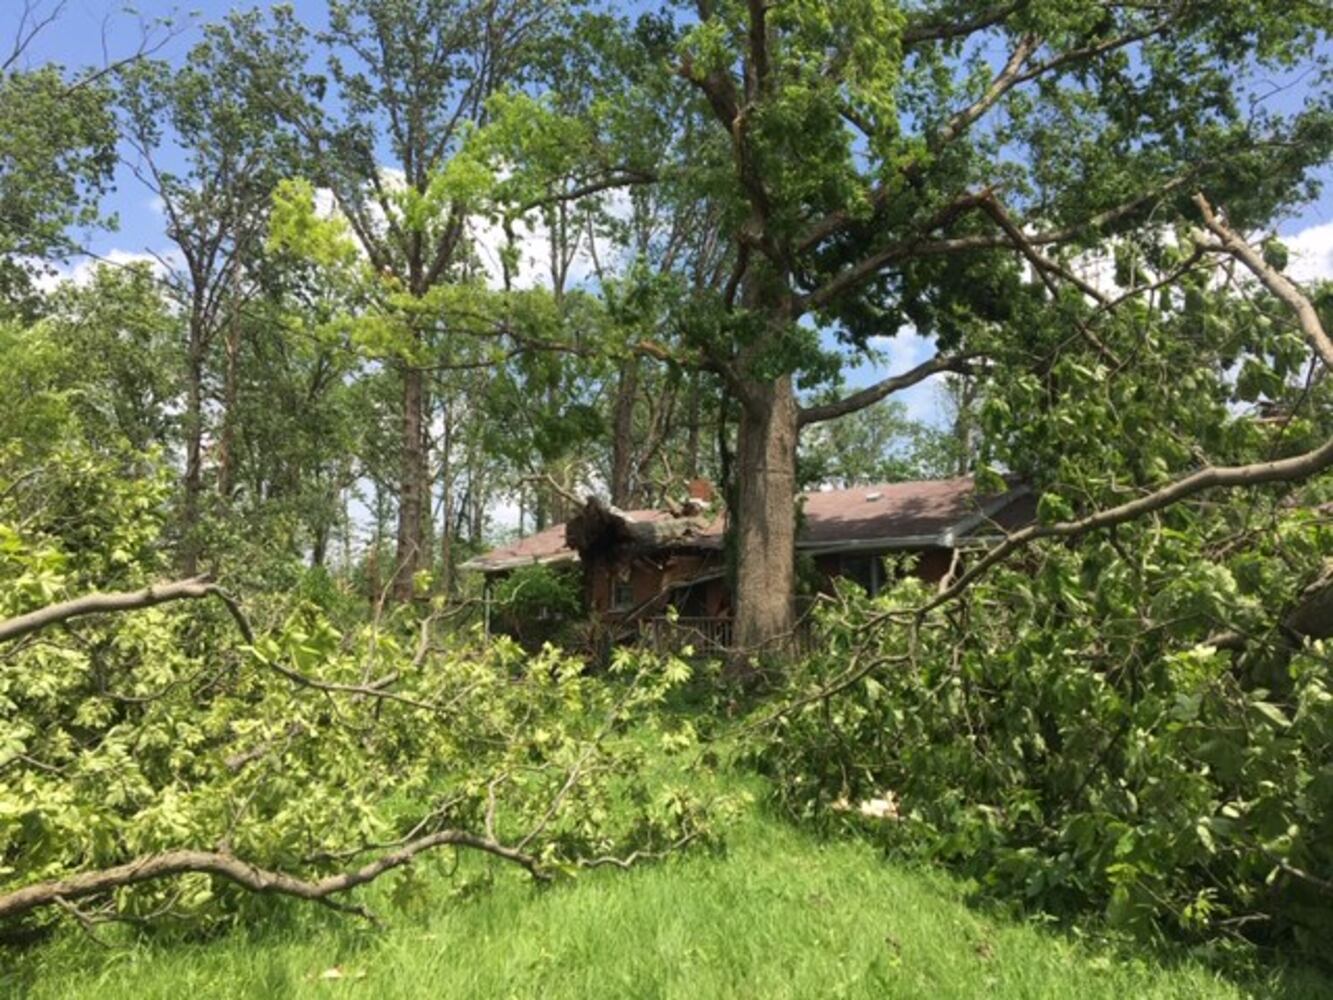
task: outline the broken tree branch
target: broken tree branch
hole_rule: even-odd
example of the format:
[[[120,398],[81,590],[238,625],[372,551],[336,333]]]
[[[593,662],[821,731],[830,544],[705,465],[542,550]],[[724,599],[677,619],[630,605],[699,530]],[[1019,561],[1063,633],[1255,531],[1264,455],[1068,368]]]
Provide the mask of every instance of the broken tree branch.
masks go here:
[[[1161,510],[1209,489],[1262,485],[1269,483],[1301,481],[1333,466],[1333,438],[1317,449],[1288,459],[1237,466],[1208,466],[1161,489],[1115,507],[1104,509],[1080,519],[1048,525],[1034,525],[1011,534],[962,575],[948,588],[919,610],[924,613],[942,605],[958,596],[990,568],[1021,548],[1039,539],[1071,537],[1122,524]]]
[[[451,829],[422,836],[352,871],[309,880],[280,871],[266,870],[227,853],[192,850],[176,850],[142,857],[122,865],[74,875],[64,879],[34,884],[0,896],[0,920],[17,917],[46,906],[67,907],[72,901],[95,896],[124,887],[189,873],[205,873],[229,880],[256,893],[282,895],[323,903],[374,921],[374,915],[362,905],[341,903],[331,897],[368,883],[387,872],[410,864],[417,855],[442,846],[468,847],[513,863],[527,870],[533,878],[544,881],[550,878],[536,857],[486,837]]]
[[[95,614],[122,612],[143,609],[174,601],[216,598],[224,603],[247,642],[253,644],[256,637],[237,601],[205,575],[186,580],[150,586],[140,591],[128,592],[96,593],[46,607],[0,622],[0,642],[15,639],[74,618]]]
[[[910,20],[902,32],[902,44],[906,47],[917,46],[925,43],[948,40],[969,35],[1000,23],[1025,6],[1028,0],[1016,0],[1012,2],[992,6],[983,10],[969,20],[936,20],[924,14]]]
[[[1292,457],[1237,466],[1207,466],[1150,493],[1114,507],[1104,509],[1078,519],[1046,525],[1034,524],[1010,535],[915,613],[919,617],[959,596],[993,566],[1034,541],[1049,538],[1067,538],[1122,524],[1164,509],[1203,492],[1217,488],[1257,486],[1270,483],[1302,481],[1333,466],[1333,438],[1317,448]],[[1326,370],[1333,371],[1333,345],[1312,303],[1298,288],[1269,265],[1254,248],[1223,223],[1201,192],[1193,199],[1203,213],[1206,226],[1222,241],[1220,246],[1237,259],[1295,313],[1302,334]]]
[[[1202,193],[1198,193],[1192,198],[1201,211],[1206,227],[1220,240],[1220,247],[1247,267],[1273,295],[1295,312],[1303,334],[1315,349],[1325,368],[1333,372],[1333,342],[1324,329],[1313,304],[1288,278],[1265,262],[1261,253],[1223,222]]]
[[[892,394],[910,387],[936,374],[947,372],[963,373],[969,370],[970,362],[979,356],[974,354],[939,355],[904,373],[890,377],[834,402],[801,408],[798,417],[801,427],[838,418],[865,408],[881,401]]]
[[[1026,257],[1036,274],[1054,298],[1058,298],[1059,290],[1051,275],[1056,274],[1075,286],[1081,292],[1101,305],[1105,305],[1108,299],[1100,290],[1073,272],[1040,253],[1029,241],[1023,231],[1014,221],[994,193],[982,204],[983,208],[1009,237],[1017,249]],[[1083,319],[1074,316],[1073,322],[1086,341],[1090,344],[1117,370],[1124,365],[1116,354],[1103,342]]]

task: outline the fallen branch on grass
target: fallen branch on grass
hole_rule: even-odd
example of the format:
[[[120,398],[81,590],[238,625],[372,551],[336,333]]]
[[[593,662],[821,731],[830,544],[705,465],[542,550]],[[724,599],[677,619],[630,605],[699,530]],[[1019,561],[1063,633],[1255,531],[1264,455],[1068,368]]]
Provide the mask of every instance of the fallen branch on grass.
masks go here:
[[[699,831],[694,831],[682,837],[661,851],[635,850],[625,857],[605,856],[583,859],[578,862],[579,867],[591,869],[606,866],[612,866],[625,870],[633,868],[638,862],[663,859],[687,846],[699,836]]]
[[[550,877],[536,857],[491,839],[457,830],[442,830],[413,840],[357,869],[310,881],[284,872],[263,869],[227,853],[192,850],[177,850],[146,856],[121,865],[36,884],[0,896],[0,920],[18,917],[49,905],[67,909],[74,901],[95,896],[136,884],[193,873],[202,873],[221,877],[257,893],[284,895],[318,903],[378,923],[373,913],[360,904],[346,904],[332,897],[371,882],[387,872],[410,864],[417,855],[442,846],[466,847],[480,851],[523,867],[536,880],[547,881]]]

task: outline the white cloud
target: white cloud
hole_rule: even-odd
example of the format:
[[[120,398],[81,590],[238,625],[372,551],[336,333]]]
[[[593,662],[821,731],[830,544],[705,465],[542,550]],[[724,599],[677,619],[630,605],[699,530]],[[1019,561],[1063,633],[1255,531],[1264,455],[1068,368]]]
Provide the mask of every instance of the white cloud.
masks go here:
[[[877,360],[860,365],[848,375],[848,385],[853,390],[867,386],[891,376],[905,373],[935,356],[937,349],[933,340],[912,330],[904,330],[895,335],[869,338],[868,344],[879,356]],[[937,426],[944,420],[937,387],[943,385],[942,376],[934,375],[913,386],[890,397],[903,404],[910,419]]]
[[[514,224],[513,230],[518,250],[518,270],[513,279],[513,287],[518,290],[552,287],[552,257],[550,243],[539,213],[534,212]],[[486,275],[488,286],[498,290],[503,286],[502,250],[507,242],[499,222],[482,216],[471,216],[467,224],[468,234]],[[566,280],[566,288],[585,286],[595,278],[594,259],[588,248],[586,233],[575,234],[580,244],[570,264]],[[322,218],[342,218],[343,214],[329,188],[318,188],[315,192],[315,212]],[[405,187],[407,175],[398,167],[380,166],[380,187],[391,196]],[[628,192],[613,189],[607,196],[607,209],[613,217],[628,219],[631,209]],[[370,222],[378,230],[387,226],[384,209],[373,202],[367,209]],[[608,259],[608,249],[598,246],[603,264],[615,265],[621,262]],[[357,250],[364,254],[364,249],[358,241]]]
[[[82,259],[75,263],[55,267],[53,271],[45,272],[38,276],[36,284],[43,291],[48,292],[68,282],[80,287],[90,284],[99,267],[121,267],[142,263],[148,264],[156,275],[163,276],[166,272],[166,262],[172,260],[172,253],[165,253],[158,256],[148,253],[113,248],[107,254]]]
[[[877,367],[883,367],[888,374],[905,371],[920,364],[934,356],[935,348],[933,340],[922,336],[912,328],[907,328],[892,336],[875,336],[868,339],[868,346],[880,355],[881,359]]]
[[[1291,236],[1281,238],[1291,253],[1287,273],[1293,279],[1302,282],[1311,282],[1321,280],[1333,280],[1333,221],[1309,227]]]
[[[513,225],[513,230],[519,254],[518,272],[513,279],[514,288],[521,290],[553,287],[551,244],[539,213],[533,213]],[[503,271],[501,253],[506,241],[500,224],[484,219],[474,219],[469,228],[477,254],[485,268],[490,286],[497,289],[503,286]],[[578,247],[569,266],[565,282],[567,288],[577,288],[592,283],[596,277],[596,261],[589,248],[587,233],[576,234]],[[622,188],[608,193],[606,210],[610,215],[623,221],[629,218],[631,207],[629,196]],[[622,257],[616,257],[616,248],[606,246],[600,240],[596,252],[603,266],[615,271],[627,262]]]

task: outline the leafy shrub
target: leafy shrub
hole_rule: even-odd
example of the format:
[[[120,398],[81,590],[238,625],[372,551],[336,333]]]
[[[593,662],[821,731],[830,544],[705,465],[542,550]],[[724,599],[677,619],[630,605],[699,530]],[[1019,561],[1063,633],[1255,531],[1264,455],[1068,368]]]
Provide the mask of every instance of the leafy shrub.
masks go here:
[[[1333,646],[1292,635],[1282,620],[1333,544],[1333,532],[1318,515],[1274,503],[1262,530],[1238,548],[1233,524],[1188,512],[1078,547],[1043,547],[1027,567],[994,573],[957,604],[928,615],[914,632],[910,613],[933,595],[918,581],[907,581],[874,602],[848,590],[822,620],[828,648],[801,665],[792,679],[792,706],[755,750],[791,813],[820,823],[855,825],[897,850],[944,861],[976,877],[987,891],[1016,904],[1060,914],[1097,910],[1114,926],[1145,934],[1169,933],[1194,940],[1247,939],[1297,944],[1317,955],[1333,927]],[[854,804],[889,801],[897,818],[865,820]]]
[[[577,625],[585,618],[581,575],[568,569],[546,565],[533,565],[517,568],[495,586],[492,599],[498,627],[512,636],[527,648],[536,649],[549,642],[572,646],[577,646]]]

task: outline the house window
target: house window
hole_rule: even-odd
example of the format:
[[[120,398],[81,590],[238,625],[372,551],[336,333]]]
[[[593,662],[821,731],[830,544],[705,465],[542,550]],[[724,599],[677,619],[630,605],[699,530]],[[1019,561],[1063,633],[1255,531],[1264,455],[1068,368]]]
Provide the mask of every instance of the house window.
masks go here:
[[[881,566],[881,556],[843,556],[840,562],[840,576],[859,584],[871,597],[876,596],[884,583],[884,576]]]
[[[612,609],[618,611],[627,610],[633,606],[633,589],[630,581],[618,579],[613,582]]]

